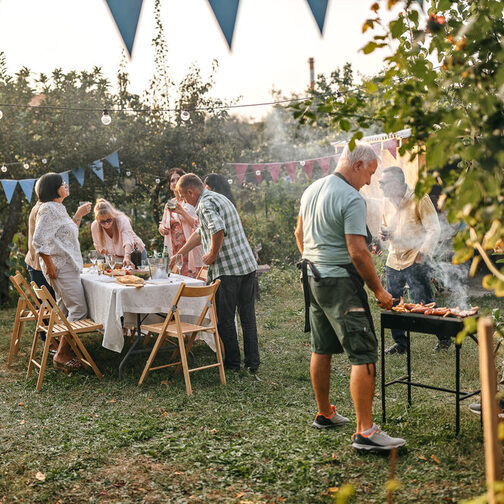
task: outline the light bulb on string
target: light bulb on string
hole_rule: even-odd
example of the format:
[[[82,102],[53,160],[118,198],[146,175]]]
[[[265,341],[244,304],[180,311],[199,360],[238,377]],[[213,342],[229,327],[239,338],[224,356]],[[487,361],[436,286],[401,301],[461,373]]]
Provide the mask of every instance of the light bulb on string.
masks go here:
[[[228,179],[228,184],[231,185],[232,185],[233,181],[232,179]]]
[[[128,178],[131,174],[131,172],[130,171],[126,171],[126,176],[128,176]]]
[[[1,109],[0,111],[0,119],[2,119],[3,115],[3,113]]]
[[[110,115],[109,114],[107,109],[104,109],[103,112],[101,119],[102,124],[106,125],[106,126],[110,124],[112,120]]]
[[[298,163],[302,166],[305,166],[305,161],[303,160]]]
[[[4,174],[5,173],[7,172],[7,167],[4,163],[4,165],[2,165],[1,170]]]
[[[190,116],[190,112],[186,110],[182,110],[180,114],[180,118],[184,121],[185,121],[189,120]]]
[[[47,164],[47,159],[46,158],[42,158],[42,161],[41,159],[42,164]]]
[[[24,163],[23,166],[24,169],[27,170],[31,167],[30,166],[28,163]]]
[[[155,179],[156,184],[159,184],[160,183],[160,179],[158,178]]]
[[[261,175],[261,171],[260,170],[256,170],[256,173],[255,171],[256,176],[260,176]]]

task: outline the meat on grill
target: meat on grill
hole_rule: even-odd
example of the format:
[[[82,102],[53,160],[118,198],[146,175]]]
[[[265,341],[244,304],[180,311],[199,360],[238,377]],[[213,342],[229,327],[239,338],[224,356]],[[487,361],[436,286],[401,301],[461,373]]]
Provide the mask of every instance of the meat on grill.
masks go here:
[[[426,304],[420,303],[404,303],[402,296],[400,299],[400,303],[392,308],[393,311],[405,313],[415,313],[427,315],[439,316],[443,317],[454,316],[458,318],[463,318],[473,316],[478,313],[479,307],[473,307],[467,310],[462,310],[458,308],[436,307],[436,303],[434,302]]]

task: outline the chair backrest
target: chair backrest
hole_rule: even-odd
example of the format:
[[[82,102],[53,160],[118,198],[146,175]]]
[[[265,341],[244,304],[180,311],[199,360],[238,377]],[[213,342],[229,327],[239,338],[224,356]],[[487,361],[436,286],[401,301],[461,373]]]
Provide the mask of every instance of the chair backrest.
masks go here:
[[[10,280],[19,294],[26,304],[27,307],[34,316],[38,317],[39,312],[41,304],[31,287],[26,281],[22,274],[17,270],[15,276],[10,276]]]
[[[217,323],[215,304],[215,295],[221,281],[218,279],[210,285],[202,286],[189,286],[184,283],[181,284],[174,299],[171,315],[166,318],[163,331],[171,319],[180,315],[178,307],[179,303],[182,298],[207,298],[201,314],[198,318],[197,325],[201,325],[206,316],[207,313],[210,309],[210,320],[215,327]]]
[[[37,323],[37,325],[46,328],[52,324],[60,322],[65,325],[68,331],[74,335],[76,335],[71,325],[57,304],[53,297],[49,292],[46,286],[44,285],[40,288],[32,281],[31,285],[35,294],[42,302]],[[45,319],[49,315],[50,317],[47,325],[42,318],[43,312],[46,312]]]
[[[196,277],[198,279],[202,280],[206,282],[207,280],[208,270],[208,266],[202,266],[199,271]]]

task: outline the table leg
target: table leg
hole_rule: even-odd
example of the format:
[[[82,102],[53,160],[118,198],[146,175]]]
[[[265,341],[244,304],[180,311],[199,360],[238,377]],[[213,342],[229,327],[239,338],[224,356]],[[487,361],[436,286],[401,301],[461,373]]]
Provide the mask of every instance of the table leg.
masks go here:
[[[125,364],[130,355],[133,351],[140,340],[141,336],[141,315],[137,313],[137,333],[135,339],[132,344],[125,356],[122,360],[119,366],[119,380],[123,379],[122,378],[122,371]]]
[[[411,387],[411,363],[410,342],[410,331],[407,331],[407,364],[408,386],[408,405],[410,408],[412,404]]]
[[[386,390],[385,383],[385,345],[384,328],[382,324],[381,329],[381,391],[382,413],[382,422],[385,423],[386,421],[386,407],[385,388]]]
[[[456,343],[455,345],[456,357],[456,416],[456,435],[458,436],[460,428],[460,351],[461,345]]]

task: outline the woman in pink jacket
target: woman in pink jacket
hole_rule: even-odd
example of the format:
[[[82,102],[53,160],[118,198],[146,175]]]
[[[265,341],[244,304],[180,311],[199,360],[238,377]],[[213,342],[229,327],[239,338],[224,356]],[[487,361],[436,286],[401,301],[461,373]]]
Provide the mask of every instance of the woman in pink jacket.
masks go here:
[[[178,179],[186,173],[180,168],[172,168],[168,173],[171,191],[175,194],[175,198],[169,200],[165,206],[162,220],[159,226],[159,233],[164,236],[164,244],[167,248],[169,256],[174,256],[186,242],[192,233],[198,226],[198,222],[195,210],[193,206],[183,201],[181,197],[175,190]],[[203,267],[201,246],[200,245],[184,256],[183,265],[180,273],[185,276],[196,277],[200,268]]]

